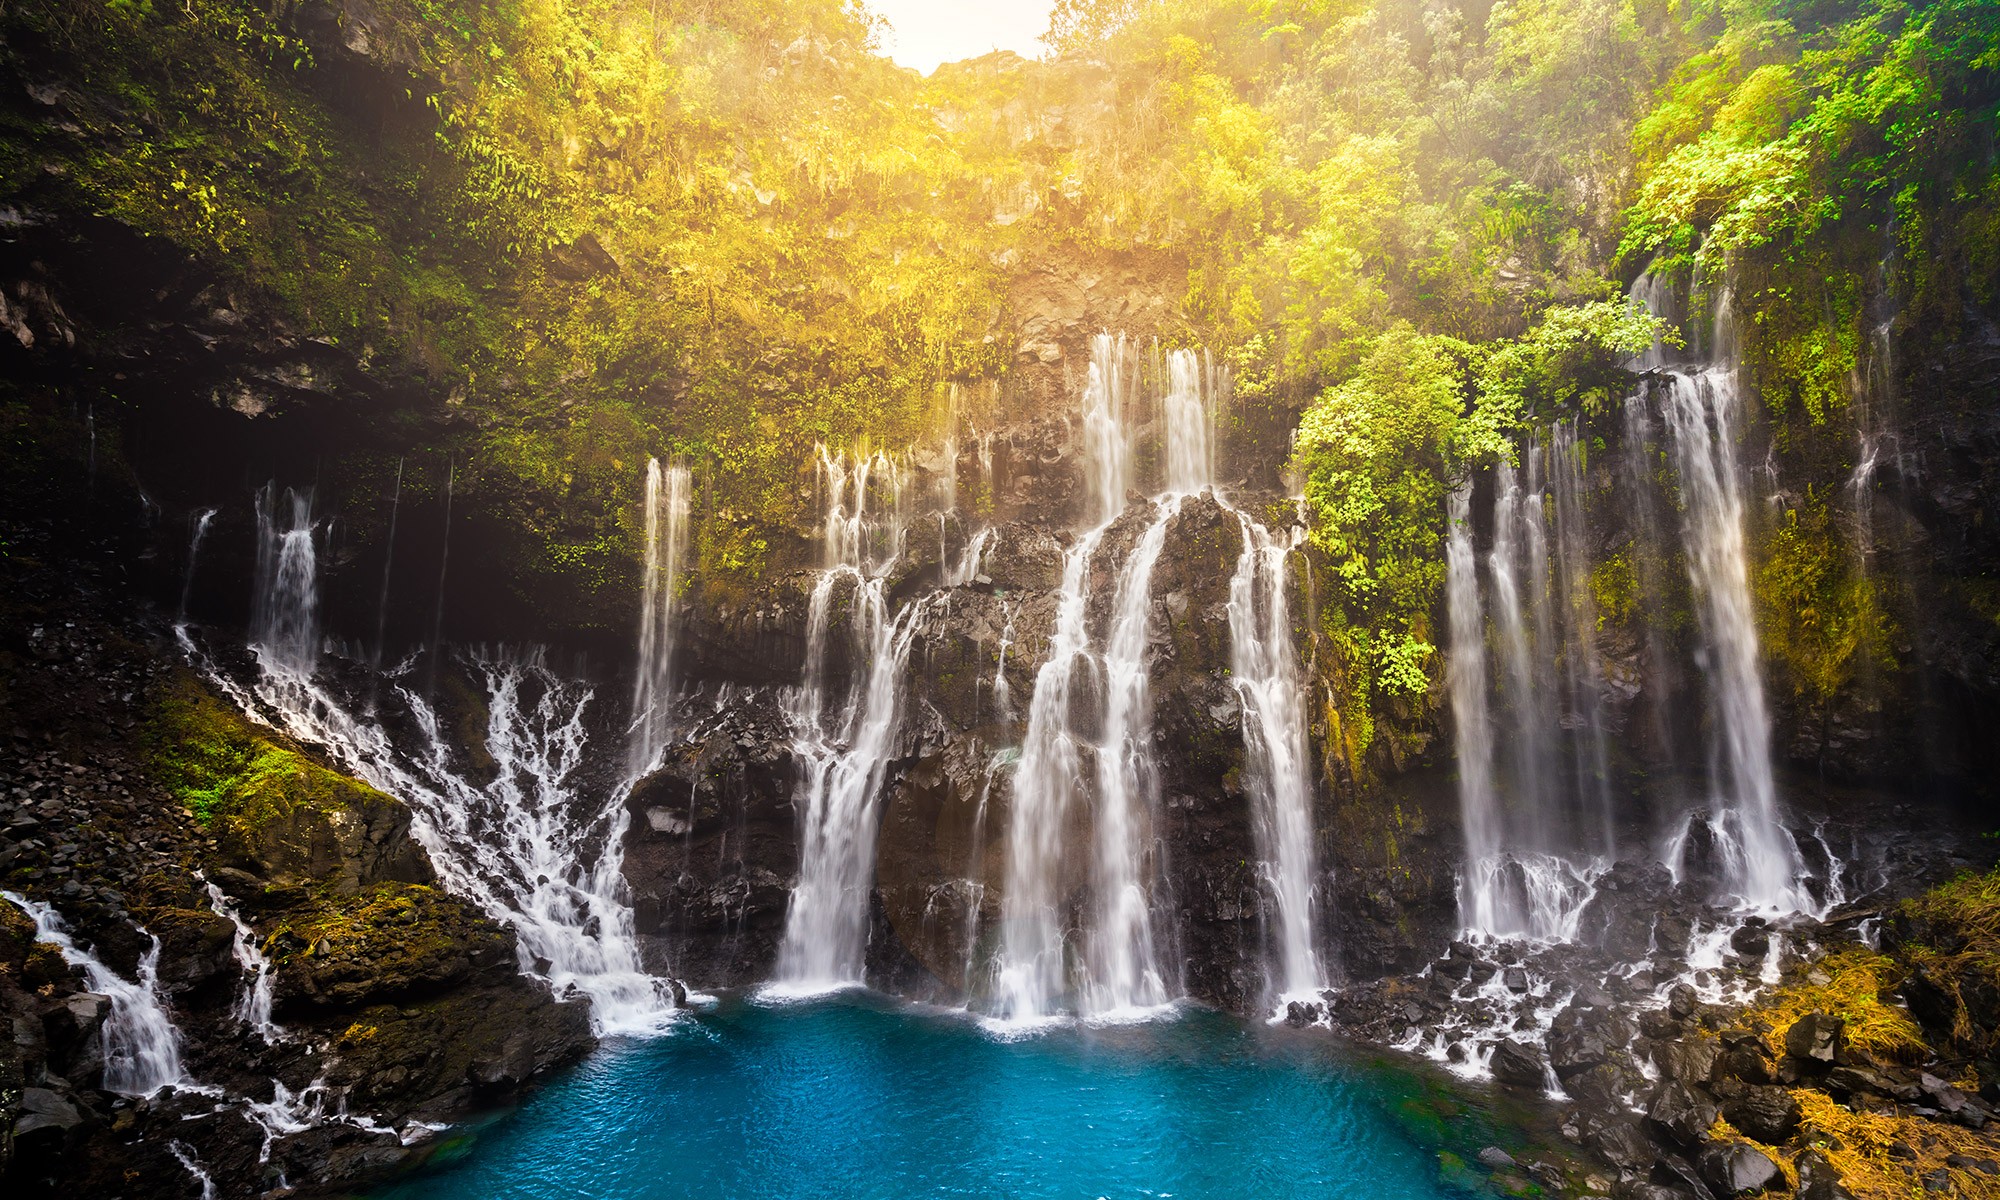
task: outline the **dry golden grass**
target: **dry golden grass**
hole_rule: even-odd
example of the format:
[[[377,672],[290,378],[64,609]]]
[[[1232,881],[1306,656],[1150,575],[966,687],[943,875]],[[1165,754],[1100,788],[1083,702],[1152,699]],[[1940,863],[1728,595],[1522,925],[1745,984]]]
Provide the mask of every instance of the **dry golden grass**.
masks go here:
[[[1954,1153],[2000,1162],[2000,1138],[1936,1121],[1903,1115],[1891,1116],[1854,1112],[1818,1090],[1794,1089],[1805,1117],[1801,1137],[1805,1145],[1818,1148],[1841,1174],[1844,1185],[1860,1200],[1934,1200],[1942,1193],[1926,1191],[1924,1180],[1942,1169],[1953,1185],[1947,1194],[1965,1200],[2000,1200],[2000,1176],[1946,1166],[1946,1158]],[[1890,1151],[1893,1146],[1907,1147],[1916,1156],[1900,1158]]]
[[[1763,996],[1745,1016],[1767,1020],[1773,1028],[1766,1038],[1774,1054],[1783,1054],[1785,1035],[1797,1020],[1815,1011],[1843,1018],[1847,1044],[1885,1059],[1902,1062],[1921,1062],[1931,1054],[1921,1031],[1905,1009],[1884,1001],[1881,994],[1901,981],[1901,969],[1893,959],[1856,945],[1830,952],[1814,965],[1831,979],[1822,985],[1804,981],[1777,988]]]

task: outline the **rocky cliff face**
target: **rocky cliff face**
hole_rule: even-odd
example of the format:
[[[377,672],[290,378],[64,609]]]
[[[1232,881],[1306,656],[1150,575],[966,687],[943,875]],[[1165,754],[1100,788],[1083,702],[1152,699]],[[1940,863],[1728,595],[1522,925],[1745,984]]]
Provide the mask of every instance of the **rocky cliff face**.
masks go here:
[[[357,1187],[422,1161],[433,1148],[418,1122],[448,1119],[516,1095],[541,1072],[577,1057],[592,1044],[586,1004],[561,1002],[518,973],[513,935],[442,889],[400,802],[332,772],[228,710],[129,619],[130,596],[48,527],[12,525],[9,543],[34,554],[10,557],[0,679],[4,701],[0,861],[9,888],[56,909],[79,945],[129,981],[146,958],[180,1030],[181,1082],[148,1099],[102,1091],[111,1007],[12,904],[0,916],[0,1000],[16,1031],[0,1052],[1,1170],[14,1186],[79,1188],[92,1195],[181,1196],[191,1184],[172,1148],[180,1146],[229,1194],[259,1193],[286,1177],[316,1187]],[[177,784],[242,749],[256,765],[246,784],[206,814],[187,808]],[[268,961],[271,1030],[260,1032],[241,1007],[257,981],[242,957],[247,944]],[[355,1116],[308,1127],[291,1108]],[[273,1105],[260,1123],[249,1102]]]

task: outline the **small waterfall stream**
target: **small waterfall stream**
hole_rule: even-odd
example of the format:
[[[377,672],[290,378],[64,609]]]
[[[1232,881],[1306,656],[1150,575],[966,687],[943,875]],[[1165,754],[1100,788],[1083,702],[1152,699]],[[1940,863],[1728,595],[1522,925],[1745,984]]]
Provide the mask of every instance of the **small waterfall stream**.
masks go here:
[[[201,547],[218,509],[210,507],[199,510],[192,518],[190,539],[175,621],[182,623],[186,621]]]
[[[285,489],[281,498],[274,481],[257,493],[255,507],[258,540],[250,638],[262,657],[278,668],[307,675],[312,673],[320,650],[317,577],[318,565],[312,489]]]
[[[273,1019],[274,990],[273,977],[274,966],[258,946],[254,932],[224,892],[211,881],[204,881],[212,911],[230,922],[233,928],[232,954],[244,979],[232,1009],[232,1017],[254,1032],[268,1045],[275,1045],[284,1039],[284,1031]]]
[[[1269,892],[1276,925],[1268,986],[1272,1007],[1281,1009],[1287,999],[1316,1000],[1327,979],[1317,949],[1315,921],[1317,867],[1314,852],[1312,763],[1304,707],[1305,697],[1293,635],[1286,563],[1297,542],[1296,532],[1282,541],[1243,512],[1237,513],[1245,543],[1230,588],[1231,672],[1241,704],[1246,760],[1245,782],[1250,798],[1263,884]]]
[[[857,454],[852,460],[822,449],[818,473],[826,500],[822,566],[810,601],[806,662],[801,682],[786,701],[800,777],[796,799],[800,820],[800,870],[788,907],[777,972],[781,991],[809,993],[861,982],[863,975],[882,780],[900,727],[907,661],[922,609],[920,602],[890,613],[886,575],[902,553],[904,473],[900,463],[884,454]],[[852,664],[846,695],[834,703],[828,672],[834,603],[844,591]],[[870,514],[879,487],[882,505]]]
[[[110,998],[110,1011],[100,1030],[104,1061],[102,1088],[129,1096],[152,1096],[169,1087],[193,1089],[182,1064],[180,1035],[166,1011],[159,995],[157,973],[161,946],[155,937],[139,961],[137,982],[127,980],[73,940],[63,919],[52,907],[9,891],[0,894],[36,922],[36,939],[56,945],[67,963],[82,970],[89,990]]]
[[[681,462],[663,467],[657,456],[648,459],[644,498],[645,544],[642,571],[641,611],[631,728],[631,775],[637,779],[656,767],[668,741],[672,726],[673,673],[678,631],[677,619],[691,505],[691,475]]]

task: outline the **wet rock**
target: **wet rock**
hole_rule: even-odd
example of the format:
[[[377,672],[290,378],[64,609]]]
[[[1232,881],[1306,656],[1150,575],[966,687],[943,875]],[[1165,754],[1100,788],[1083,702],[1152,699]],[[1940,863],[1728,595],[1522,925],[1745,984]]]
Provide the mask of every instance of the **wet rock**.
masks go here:
[[[1719,1109],[1704,1096],[1676,1080],[1664,1083],[1656,1090],[1647,1107],[1647,1119],[1651,1126],[1663,1136],[1684,1147],[1692,1147],[1699,1144],[1719,1114]]]
[[[1548,1041],[1550,1062],[1558,1078],[1565,1081],[1605,1062],[1613,1052],[1621,1049],[1632,1037],[1631,1027],[1606,1008],[1579,1008],[1573,1004],[1559,1013],[1552,1025]]]
[[[1504,969],[1503,979],[1504,986],[1511,992],[1518,995],[1528,992],[1530,988],[1530,982],[1528,974],[1525,968],[1518,966],[1510,966]]]
[[[1525,1090],[1539,1090],[1547,1086],[1547,1061],[1540,1046],[1515,1039],[1502,1040],[1496,1047],[1489,1065],[1496,1080],[1504,1085]]]
[[[1776,1068],[1760,1039],[1753,1036],[1743,1036],[1732,1039],[1725,1036],[1723,1052],[1715,1064],[1712,1076],[1715,1080],[1736,1080],[1753,1085],[1765,1085],[1777,1082]]]
[[[1481,1164],[1493,1170],[1500,1170],[1514,1167],[1517,1161],[1504,1150],[1496,1146],[1488,1146],[1479,1151],[1476,1157]]]
[[[1324,1008],[1315,1002],[1292,1001],[1287,1004],[1286,1023],[1289,1027],[1298,1028],[1306,1027],[1317,1023],[1324,1015]]]
[[[1797,1171],[1799,1200],[1855,1200],[1844,1184],[1838,1171],[1819,1149],[1807,1149],[1798,1156],[1794,1164]]]
[[[1622,1171],[1641,1172],[1649,1169],[1658,1157],[1658,1152],[1650,1139],[1634,1124],[1628,1121],[1620,1120],[1606,1123],[1586,1138],[1586,1145]]]
[[[1785,1143],[1798,1131],[1801,1121],[1801,1106],[1786,1089],[1774,1086],[1748,1086],[1737,1096],[1723,1102],[1722,1112],[1732,1125],[1754,1140],[1773,1145]]]
[[[1777,1163],[1756,1148],[1743,1143],[1717,1143],[1706,1148],[1698,1158],[1697,1167],[1702,1180],[1719,1200],[1784,1189],[1785,1176]]]
[[[15,1121],[13,1135],[16,1141],[44,1145],[59,1145],[70,1131],[82,1124],[83,1118],[77,1108],[56,1091],[43,1087],[29,1087],[22,1090],[19,1105],[20,1114]]]
[[[1652,1060],[1666,1078],[1690,1086],[1704,1085],[1713,1075],[1722,1048],[1717,1041],[1706,1038],[1694,1038],[1664,1045],[1656,1049]]]
[[[1699,1006],[1698,997],[1692,987],[1684,983],[1675,985],[1669,992],[1667,1012],[1676,1020],[1686,1020],[1694,1015]]]
[[[1844,1022],[1841,1018],[1815,1012],[1799,1018],[1786,1033],[1785,1044],[1787,1054],[1791,1057],[1809,1063],[1830,1067],[1844,1047]]]

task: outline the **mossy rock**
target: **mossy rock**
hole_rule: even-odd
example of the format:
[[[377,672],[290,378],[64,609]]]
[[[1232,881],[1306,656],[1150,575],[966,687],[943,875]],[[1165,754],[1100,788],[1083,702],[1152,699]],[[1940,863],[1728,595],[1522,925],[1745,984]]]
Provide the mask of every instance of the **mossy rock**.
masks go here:
[[[435,877],[420,847],[408,835],[409,814],[400,802],[368,785],[322,765],[271,731],[258,729],[189,676],[183,674],[160,700],[144,736],[152,773],[217,840],[222,862],[263,880],[271,895],[241,897],[252,904],[292,903],[307,891],[324,890],[335,896],[354,896],[376,882],[430,883]]]
[[[279,1003],[331,1009],[351,1009],[392,999],[430,996],[461,985],[487,972],[509,975],[516,962],[513,933],[487,920],[470,904],[430,886],[391,883],[378,885],[364,894],[292,915],[271,932],[265,944],[276,965]]]

